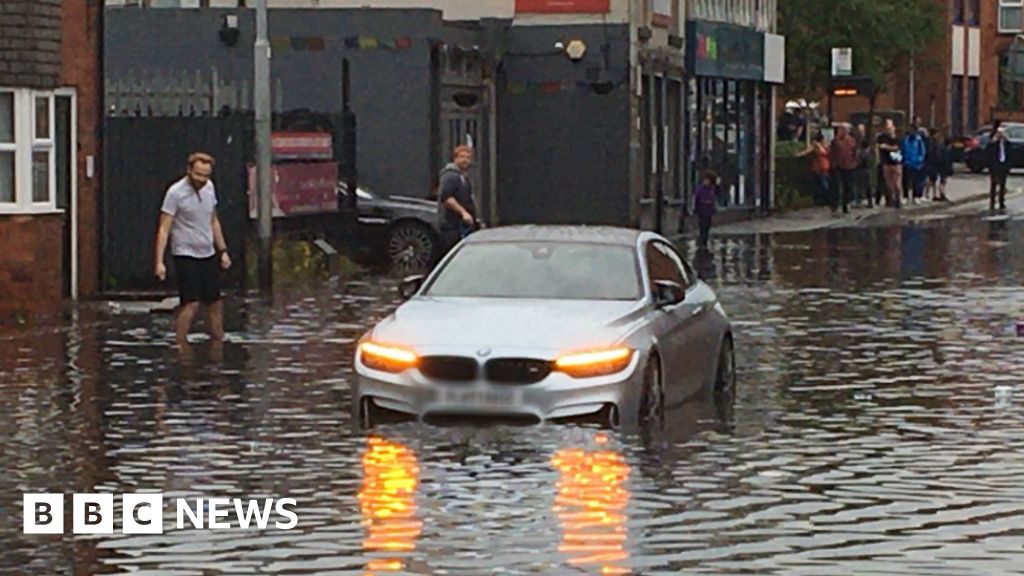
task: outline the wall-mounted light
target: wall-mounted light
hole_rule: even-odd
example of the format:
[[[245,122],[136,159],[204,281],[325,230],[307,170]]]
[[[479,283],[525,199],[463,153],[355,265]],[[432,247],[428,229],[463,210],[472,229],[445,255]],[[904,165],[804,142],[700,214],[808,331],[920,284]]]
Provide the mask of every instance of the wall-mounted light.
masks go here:
[[[219,37],[222,43],[229,47],[233,47],[237,44],[240,35],[238,19],[237,15],[231,14],[224,17],[220,28],[218,32]]]
[[[574,39],[569,42],[565,49],[567,56],[574,61],[579,61],[585,56],[587,49],[587,45],[582,40]]]

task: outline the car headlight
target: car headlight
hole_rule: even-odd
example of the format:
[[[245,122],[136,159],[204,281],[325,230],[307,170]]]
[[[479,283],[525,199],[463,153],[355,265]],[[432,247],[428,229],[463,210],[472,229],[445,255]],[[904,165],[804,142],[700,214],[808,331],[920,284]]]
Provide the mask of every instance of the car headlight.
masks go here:
[[[633,350],[625,348],[610,349],[568,354],[557,358],[554,362],[554,368],[574,378],[585,378],[612,375],[625,370],[629,365],[634,354]]]
[[[405,348],[388,345],[377,344],[372,342],[363,342],[359,347],[361,363],[370,369],[393,373],[399,373],[412,368],[418,364],[419,358],[415,352]]]

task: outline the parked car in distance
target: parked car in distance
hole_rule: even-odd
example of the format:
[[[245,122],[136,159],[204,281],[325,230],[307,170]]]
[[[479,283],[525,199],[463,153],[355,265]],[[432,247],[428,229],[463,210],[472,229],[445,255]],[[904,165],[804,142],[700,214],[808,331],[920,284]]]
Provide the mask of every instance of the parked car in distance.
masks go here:
[[[439,231],[437,225],[437,203],[430,200],[403,196],[391,196],[386,198],[360,186],[357,190],[357,224],[352,243],[347,249],[356,262],[366,266],[390,269],[399,273],[428,272],[439,257]],[[338,192],[340,198],[348,198],[347,184],[339,181]]]
[[[988,138],[992,129],[992,125],[987,125],[979,128],[969,135],[962,138],[963,144],[963,153],[961,161],[964,162],[969,170],[974,173],[980,173],[987,169],[987,161],[984,156],[984,149],[988,142]]]
[[[982,173],[988,169],[987,147],[990,141],[991,126],[980,129],[975,133],[974,137],[977,141],[977,145],[972,147],[965,155],[965,162],[969,170],[974,173]],[[1005,122],[1000,125],[1005,129],[1009,147],[1010,168],[1024,168],[1024,123]]]
[[[428,420],[453,416],[535,422],[585,419],[614,427],[662,428],[666,408],[701,394],[733,394],[736,376],[731,324],[714,291],[700,279],[667,239],[651,232],[605,227],[565,226],[516,226],[484,230],[466,238],[427,276],[410,276],[401,286],[401,295],[409,300],[363,336],[356,352],[351,406],[355,422],[368,427],[397,415]]]
[[[991,126],[987,125],[979,128],[971,133],[960,136],[954,136],[950,138],[952,146],[952,161],[956,163],[965,163],[969,152],[979,146],[981,137],[991,132]]]

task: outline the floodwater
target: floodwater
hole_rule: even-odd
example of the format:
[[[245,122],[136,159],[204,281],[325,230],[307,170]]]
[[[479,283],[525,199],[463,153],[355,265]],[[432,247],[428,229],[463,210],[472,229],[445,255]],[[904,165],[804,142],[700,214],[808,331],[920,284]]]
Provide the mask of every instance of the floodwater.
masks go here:
[[[411,574],[1024,574],[1024,341],[1014,331],[1024,314],[1024,221],[990,222],[966,216],[885,227],[716,240],[711,253],[693,259],[735,320],[740,384],[734,405],[697,401],[669,410],[669,434],[654,443],[611,431],[565,426],[477,430],[402,424],[363,433],[349,425],[348,387],[355,338],[394,307],[394,280],[368,277],[279,296],[273,305],[233,301],[223,352],[199,340],[194,361],[182,364],[171,349],[170,319],[131,305],[81,307],[67,325],[26,329],[0,337],[0,511],[0,574],[274,575]],[[23,492],[163,492],[166,497],[295,497],[299,524],[295,530],[176,530],[171,509],[163,535],[29,536],[20,533]]]

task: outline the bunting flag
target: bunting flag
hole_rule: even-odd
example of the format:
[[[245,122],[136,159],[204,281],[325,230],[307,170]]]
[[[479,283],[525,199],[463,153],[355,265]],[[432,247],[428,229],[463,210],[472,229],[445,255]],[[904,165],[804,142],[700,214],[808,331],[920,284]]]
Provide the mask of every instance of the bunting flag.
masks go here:
[[[385,50],[408,49],[412,47],[412,39],[408,37],[384,38],[379,38],[371,36],[353,36],[343,38],[341,41],[345,48],[360,50],[375,50],[380,49]],[[276,36],[270,39],[272,48],[276,52],[299,51],[306,51],[321,52],[327,49],[327,40],[322,37]]]
[[[540,94],[551,95],[570,91],[575,89],[579,92],[601,94],[605,94],[625,83],[620,81],[616,82],[593,83],[582,81],[575,82],[567,80],[563,81],[548,81],[544,82],[526,81],[509,81],[506,88],[508,93],[513,95],[534,94]]]
[[[325,50],[326,46],[326,40],[322,37],[277,36],[271,39],[271,46],[274,51],[285,52],[290,50],[299,51],[308,51],[321,52]]]
[[[349,49],[368,50],[375,50],[380,49],[384,50],[407,49],[412,47],[412,39],[407,37],[387,38],[380,38],[369,36],[353,36],[344,38],[343,42],[345,47]]]

